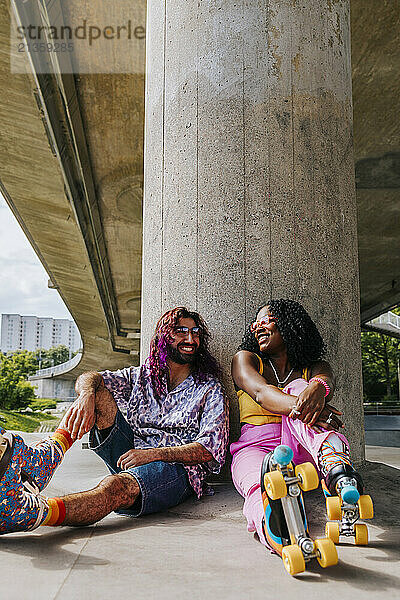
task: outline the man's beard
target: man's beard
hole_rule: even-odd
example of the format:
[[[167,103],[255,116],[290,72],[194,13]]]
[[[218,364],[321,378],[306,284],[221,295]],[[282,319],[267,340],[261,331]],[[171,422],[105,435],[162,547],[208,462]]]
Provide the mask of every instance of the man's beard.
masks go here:
[[[191,365],[195,364],[198,358],[198,349],[192,354],[183,354],[177,349],[169,345],[168,350],[168,358],[174,362],[181,365],[187,364]]]

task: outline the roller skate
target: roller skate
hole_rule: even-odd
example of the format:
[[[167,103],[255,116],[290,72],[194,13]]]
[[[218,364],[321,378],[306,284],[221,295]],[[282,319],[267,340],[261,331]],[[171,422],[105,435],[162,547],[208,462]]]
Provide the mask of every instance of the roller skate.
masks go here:
[[[370,495],[364,495],[363,483],[361,477],[351,465],[343,463],[333,467],[322,482],[322,486],[326,500],[327,515],[329,520],[326,524],[325,533],[336,545],[339,541],[339,536],[354,537],[356,545],[368,545],[368,529],[366,524],[356,523],[360,519],[373,519],[373,504]]]
[[[304,463],[296,466],[292,465],[293,451],[289,446],[281,445],[265,456],[261,471],[261,488],[264,511],[263,529],[267,542],[282,558],[285,569],[292,575],[296,575],[304,571],[306,563],[315,557],[322,568],[337,564],[338,560],[337,550],[331,539],[327,538],[312,540],[308,531],[305,509],[301,492],[316,489],[319,484],[319,478],[315,468],[311,463]]]

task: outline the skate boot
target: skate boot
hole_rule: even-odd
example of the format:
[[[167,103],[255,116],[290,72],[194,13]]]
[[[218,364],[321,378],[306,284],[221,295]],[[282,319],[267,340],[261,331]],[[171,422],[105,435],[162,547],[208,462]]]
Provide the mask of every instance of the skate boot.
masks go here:
[[[337,564],[338,556],[334,543],[328,538],[312,540],[308,532],[305,510],[301,491],[316,489],[320,483],[315,467],[310,463],[304,463],[296,466],[292,465],[293,451],[289,446],[281,445],[265,456],[261,471],[261,488],[264,511],[263,528],[266,540],[271,547],[281,556],[286,570],[292,575],[297,575],[305,570],[305,564],[315,557],[322,568]]]
[[[337,545],[340,536],[355,537],[355,545],[368,545],[368,529],[366,524],[356,523],[360,519],[373,519],[373,505],[371,497],[364,494],[363,482],[358,472],[349,464],[342,463],[335,466],[329,471],[322,482],[322,486],[326,499],[327,516],[329,520],[326,525],[325,534]]]
[[[0,434],[0,534],[12,532],[33,530],[41,524],[48,512],[48,506],[46,500],[39,495],[39,489],[32,478],[21,469],[21,459],[25,445],[22,438],[8,433]]]

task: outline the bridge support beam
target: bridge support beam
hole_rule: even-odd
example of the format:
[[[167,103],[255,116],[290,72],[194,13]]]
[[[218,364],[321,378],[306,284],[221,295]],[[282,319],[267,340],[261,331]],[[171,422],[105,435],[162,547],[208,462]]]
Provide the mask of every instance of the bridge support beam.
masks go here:
[[[337,404],[344,409],[346,428],[356,459],[363,457],[362,406],[356,213],[352,143],[352,113],[349,16],[349,1],[290,0],[198,1],[152,0],[148,5],[148,15],[142,321],[142,360],[147,355],[151,333],[160,313],[178,304],[198,310],[206,319],[213,334],[213,349],[222,363],[229,382],[229,364],[246,326],[257,307],[269,298],[289,297],[301,301],[316,321],[325,338],[337,376]],[[237,414],[233,408],[233,437],[239,432]]]

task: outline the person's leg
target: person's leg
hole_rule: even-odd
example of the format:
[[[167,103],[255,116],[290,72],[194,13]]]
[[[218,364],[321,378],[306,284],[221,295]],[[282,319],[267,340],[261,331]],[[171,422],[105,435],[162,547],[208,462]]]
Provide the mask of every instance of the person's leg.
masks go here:
[[[96,422],[89,436],[89,444],[91,449],[105,461],[112,475],[105,478],[94,489],[58,498],[48,499],[50,510],[42,525],[67,525],[76,526],[92,524],[114,511],[131,516],[137,516],[163,510],[186,499],[192,492],[186,471],[182,465],[165,463],[158,461],[123,471],[118,467],[117,462],[120,456],[134,447],[134,436],[131,428],[118,409],[108,389],[96,394]]]
[[[68,432],[58,429],[49,439],[42,442],[35,448],[29,447],[19,435],[11,434],[0,428],[0,446],[1,450],[0,463],[0,533],[5,533],[17,531],[26,531],[36,528],[47,514],[48,508],[45,499],[39,495],[40,489],[47,484],[72,442]]]
[[[39,492],[46,487],[63,458],[65,453],[74,442],[65,427],[64,418],[58,428],[48,439],[41,440],[37,445],[31,446],[25,443],[22,437],[16,434],[7,434],[6,430],[0,426],[0,449],[1,447],[1,442],[4,438],[9,440],[8,443],[14,445],[14,456],[13,461],[18,460],[19,467],[28,477],[33,485],[37,487]],[[104,389],[96,394],[96,425],[101,435],[103,430],[113,425],[117,411],[117,407],[113,398],[108,390]],[[7,444],[6,440],[3,445]]]
[[[280,443],[281,432],[280,423],[261,426],[248,427],[243,428],[244,432],[238,442],[231,445],[232,461],[231,469],[233,482],[237,491],[244,497],[243,513],[247,521],[247,528],[250,533],[256,531],[261,543],[270,548],[264,534],[263,527],[264,510],[260,486],[261,468],[264,457]]]
[[[82,526],[94,523],[115,510],[131,506],[135,501],[140,493],[140,489],[136,480],[127,473],[121,474],[117,464],[118,458],[125,452],[134,447],[133,432],[119,411],[111,393],[106,389],[96,392],[95,403],[95,424],[89,434],[89,446],[105,461],[112,475],[105,478],[93,489],[72,494],[59,498],[47,498],[49,510],[41,525],[61,525]]]
[[[39,492],[46,487],[53,475],[56,469],[61,463],[66,451],[69,449],[73,442],[68,432],[62,428],[58,428],[48,439],[41,440],[37,445],[31,446],[25,443],[21,436],[14,434],[12,436],[14,440],[15,451],[18,455],[19,463],[22,470],[37,487]]]
[[[294,459],[296,463],[311,459],[315,464],[323,477],[331,494],[339,494],[344,493],[344,483],[358,488],[359,494],[363,494],[363,486],[361,478],[354,468],[350,456],[349,443],[344,435],[333,431],[327,431],[317,432],[298,420],[294,420],[283,416],[282,423],[282,443],[291,447],[294,451]],[[341,474],[333,481],[331,475],[332,473]],[[352,482],[348,481],[350,476]]]
[[[300,422],[284,417],[282,424],[282,428],[284,443],[297,442],[309,452],[320,471],[322,478],[322,486],[326,499],[326,507],[328,519],[326,526],[326,535],[336,544],[339,540],[340,535],[349,536],[355,536],[355,545],[366,545],[368,541],[368,530],[366,525],[357,523],[358,519],[373,519],[373,503],[371,497],[365,494],[362,478],[352,464],[347,440],[342,434],[326,431],[319,434]]]
[[[107,477],[94,489],[56,499],[49,499],[51,512],[41,525],[62,525],[79,526],[93,524],[111,512],[115,511],[123,515],[135,517],[162,511],[181,503],[194,493],[188,479],[187,470],[180,464],[172,464],[161,461],[156,461],[139,467],[135,467]]]
[[[4,428],[0,427],[0,447],[14,446],[13,458],[14,462],[17,461],[22,470],[34,481],[39,490],[43,489],[52,476],[55,470],[60,463],[66,451],[69,449],[73,442],[68,432],[60,426],[48,439],[42,440],[34,446],[27,445],[21,436],[7,432]]]
[[[331,431],[322,431],[318,433],[300,421],[285,417],[282,421],[282,444],[287,444],[293,449],[296,462],[307,460],[313,461],[319,470],[331,494],[346,495],[349,499],[357,496],[357,490],[350,491],[350,487],[358,488],[359,495],[363,493],[363,484],[360,476],[354,469],[350,456],[350,451],[348,442],[344,435]],[[296,379],[284,388],[285,393],[297,395],[307,387],[308,383],[302,379]]]
[[[243,513],[247,521],[247,528],[250,533],[256,530],[261,542],[266,545],[265,538],[262,531],[263,509],[260,487],[260,480],[261,466],[267,451],[258,448],[248,447],[238,452],[233,456],[231,468],[233,482],[237,491],[244,497]]]
[[[61,498],[51,498],[47,500],[50,509],[41,524],[43,526],[58,525],[83,526],[95,523],[110,513],[119,509],[128,508],[133,505],[140,492],[139,484],[134,477],[127,473],[106,476],[94,489],[65,496]]]
[[[58,513],[60,518],[65,510],[63,502],[58,499],[46,499],[38,494],[47,485],[73,441],[68,431],[62,427],[65,420],[61,420],[60,426],[48,439],[40,441],[37,445],[33,447],[26,444],[21,436],[9,433],[0,426],[0,533],[31,530],[37,527],[44,521],[54,520],[54,515]],[[110,393],[106,390],[102,390],[96,397],[96,422],[100,431],[114,422],[117,409],[115,403]],[[116,495],[117,502],[121,500],[122,504],[124,499],[122,492]],[[122,490],[128,486],[117,484],[113,485],[118,490]],[[108,491],[110,487],[108,483],[101,486]],[[129,488],[133,487],[137,488],[137,484],[130,483]],[[71,512],[74,518],[74,504]]]

